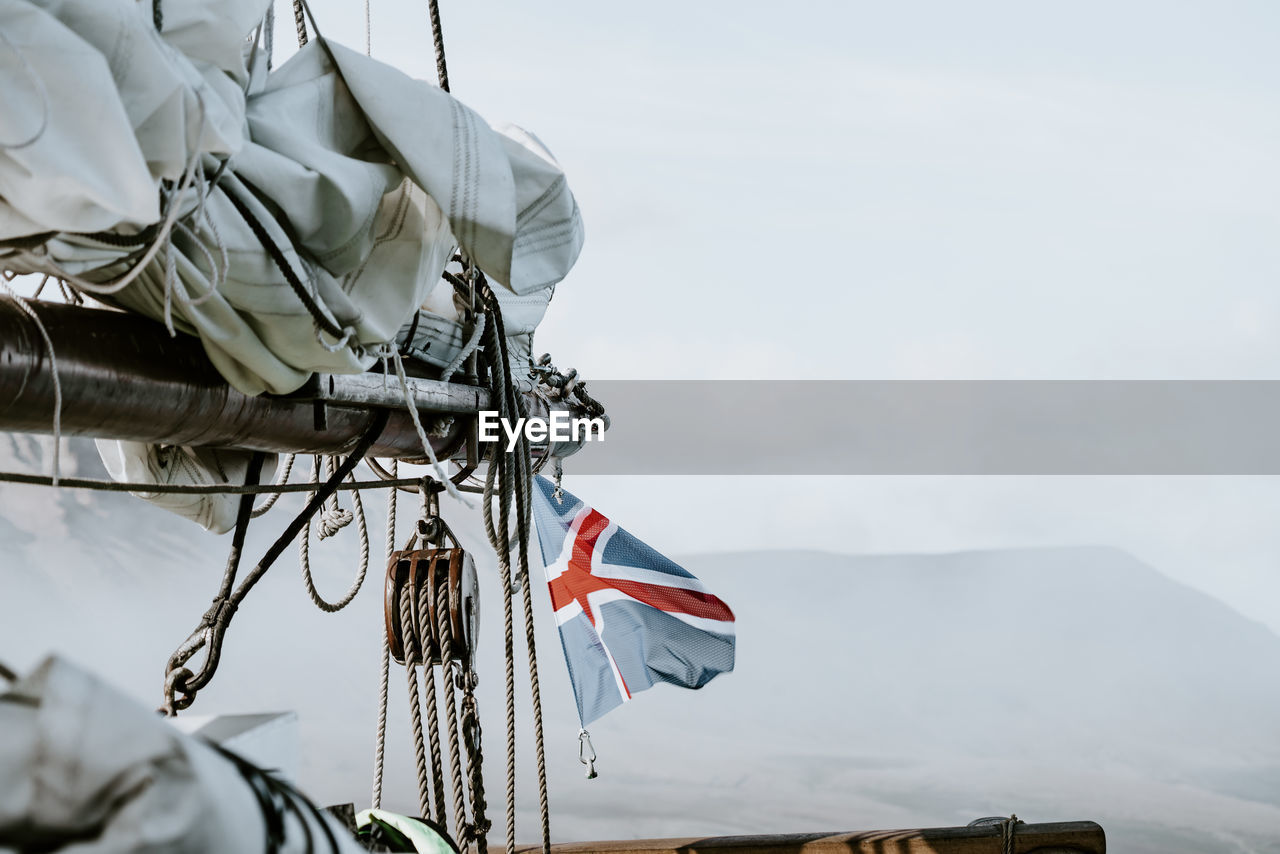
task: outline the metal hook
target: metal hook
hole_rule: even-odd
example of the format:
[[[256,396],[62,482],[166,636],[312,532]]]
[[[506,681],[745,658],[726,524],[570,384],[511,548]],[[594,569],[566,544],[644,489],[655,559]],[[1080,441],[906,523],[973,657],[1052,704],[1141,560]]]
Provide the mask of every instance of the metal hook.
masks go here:
[[[429,477],[423,477],[419,483],[419,491],[422,502],[422,518],[428,518],[439,515],[439,493],[444,487]]]
[[[579,735],[579,759],[582,765],[587,766],[586,779],[594,779],[598,776],[594,766],[597,756],[591,741],[589,733],[585,728],[582,728]]]
[[[556,500],[558,504],[563,504],[563,497],[564,493],[562,488],[563,466],[560,457],[553,457],[553,473],[554,489],[553,496]]]

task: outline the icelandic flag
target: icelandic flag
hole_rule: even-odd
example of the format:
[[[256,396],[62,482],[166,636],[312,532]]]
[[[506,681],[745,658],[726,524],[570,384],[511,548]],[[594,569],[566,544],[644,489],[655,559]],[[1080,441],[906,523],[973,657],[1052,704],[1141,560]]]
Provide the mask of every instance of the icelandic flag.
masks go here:
[[[724,602],[708,592],[696,578],[564,490],[557,501],[552,483],[539,475],[533,490],[533,512],[556,619],[583,727],[658,681],[696,689],[735,666],[734,614]]]

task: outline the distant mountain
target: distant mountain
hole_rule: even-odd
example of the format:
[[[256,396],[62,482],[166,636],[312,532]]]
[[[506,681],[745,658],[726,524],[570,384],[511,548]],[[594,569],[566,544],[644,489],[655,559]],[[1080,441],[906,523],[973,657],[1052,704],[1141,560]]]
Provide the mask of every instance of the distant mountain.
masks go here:
[[[851,556],[784,551],[692,556],[683,562],[735,608],[739,635],[738,669],[696,693],[658,686],[592,726],[601,778],[586,782],[577,761],[577,723],[543,584],[535,585],[555,836],[570,839],[961,824],[979,816],[1015,812],[1032,822],[1092,818],[1106,826],[1114,850],[1132,852],[1280,851],[1280,637],[1112,548],[1071,548],[930,555]],[[129,497],[0,485],[0,658],[24,669],[50,648],[73,656],[151,702],[157,702],[164,660],[199,620],[220,579],[227,542]],[[197,712],[298,710],[302,723],[302,784],[323,801],[367,801],[377,686],[382,568],[375,559],[361,597],[336,617],[317,612],[301,592],[295,555],[287,553],[245,603],[231,628],[219,676],[198,700]],[[492,573],[486,572],[480,673],[491,813],[502,814],[502,679],[499,608]],[[392,808],[415,809],[402,671],[393,669],[388,792]],[[344,591],[353,573],[354,534],[312,545],[317,581],[329,596]],[[521,681],[520,837],[534,838],[536,803],[525,688]],[[295,498],[254,523],[245,569],[255,561],[297,505]],[[475,512],[450,512],[451,524],[485,567],[492,567]],[[0,465],[41,466],[39,445],[0,436]],[[91,447],[73,442],[67,469],[100,476]],[[371,541],[381,543],[381,496],[370,496]],[[416,511],[407,500],[400,505],[402,538]]]

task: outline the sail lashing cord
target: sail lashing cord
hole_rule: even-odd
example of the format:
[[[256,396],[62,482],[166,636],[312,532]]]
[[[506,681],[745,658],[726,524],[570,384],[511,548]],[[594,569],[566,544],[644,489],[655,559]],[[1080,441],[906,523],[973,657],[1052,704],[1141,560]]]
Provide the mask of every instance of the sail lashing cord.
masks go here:
[[[339,341],[332,348],[337,349],[349,342],[355,332],[352,327],[342,327],[319,305],[292,267],[283,251],[276,243],[245,202],[234,193],[224,188],[224,193],[253,233],[297,297],[311,316],[318,328]]]
[[[131,268],[114,280],[101,283],[89,281],[63,270],[46,258],[36,256],[29,249],[17,254],[36,260],[26,262],[35,268],[50,270],[59,280],[90,294],[107,295],[119,292],[134,281],[169,242],[173,229],[179,217],[179,204],[170,202],[154,239],[138,261]],[[185,171],[173,198],[181,199],[194,184],[200,159],[199,140],[203,137],[207,110],[203,96],[198,88],[192,90],[199,109],[199,120],[196,130],[195,139]]]
[[[285,847],[285,811],[295,814],[306,839],[301,851],[316,852],[311,826],[307,813],[321,829],[328,844],[328,851],[338,852],[342,850],[321,810],[312,802],[289,783],[272,773],[260,768],[234,753],[213,742],[205,742],[209,747],[233,765],[239,772],[253,792],[262,814],[266,835],[265,854],[279,854]]]
[[[191,705],[198,690],[208,684],[216,671],[226,630],[239,605],[285,549],[362,459],[386,426],[389,416],[384,409],[375,414],[369,427],[349,456],[338,466],[333,476],[317,488],[312,483],[303,486],[316,490],[301,512],[294,518],[261,559],[233,592],[246,531],[251,517],[253,502],[251,494],[242,494],[231,552],[219,592],[197,628],[170,658],[166,668],[164,712],[171,716]],[[245,482],[256,484],[265,455],[258,451],[251,458]],[[205,662],[198,673],[194,673],[185,665],[195,653],[207,646]]]

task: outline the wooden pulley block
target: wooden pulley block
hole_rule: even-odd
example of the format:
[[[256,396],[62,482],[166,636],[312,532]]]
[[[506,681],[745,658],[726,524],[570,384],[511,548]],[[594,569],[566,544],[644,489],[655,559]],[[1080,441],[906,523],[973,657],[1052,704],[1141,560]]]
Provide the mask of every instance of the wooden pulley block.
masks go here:
[[[431,664],[441,663],[441,636],[436,607],[440,589],[447,589],[448,613],[452,658],[469,671],[473,666],[475,645],[478,634],[479,608],[478,578],[472,557],[460,548],[429,548],[393,552],[389,562],[384,590],[384,609],[387,637],[391,654],[397,663],[405,664],[405,635],[400,606],[403,590],[412,590],[410,611],[411,629],[416,639],[414,646],[422,648],[419,657]],[[424,590],[430,607],[420,614],[418,606]]]

